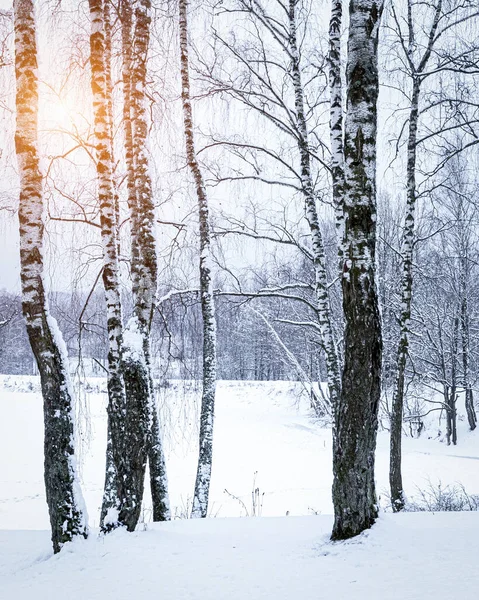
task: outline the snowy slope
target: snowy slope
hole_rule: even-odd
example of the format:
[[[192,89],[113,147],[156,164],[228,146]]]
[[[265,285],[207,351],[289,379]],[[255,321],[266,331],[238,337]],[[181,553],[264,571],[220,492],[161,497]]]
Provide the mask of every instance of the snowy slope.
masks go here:
[[[306,396],[301,396],[301,387],[291,382],[220,382],[218,387],[214,458],[210,508],[211,515],[221,517],[253,515],[252,490],[259,489],[256,512],[266,516],[331,514],[331,432],[311,420]],[[49,525],[44,493],[42,468],[43,458],[42,403],[35,378],[4,377],[0,384],[0,529],[47,529]],[[197,407],[200,395],[191,386],[178,382],[161,393],[159,400],[164,423],[167,460],[173,516],[185,516],[193,491],[197,454]],[[427,432],[419,439],[404,438],[404,479],[407,493],[411,495],[420,487],[440,481],[445,485],[461,482],[470,494],[479,494],[479,434],[467,432],[463,421],[458,447],[448,447],[435,439],[427,439],[434,431]],[[106,395],[98,392],[104,385],[103,380],[90,380],[90,393],[81,395],[82,414],[91,413],[91,420],[79,419],[82,429],[81,455],[83,487],[92,526],[97,527],[104,479],[104,460],[106,433]],[[377,469],[378,490],[385,505],[388,485],[388,434],[382,431],[378,438]],[[150,511],[146,507],[142,520],[150,522]]]

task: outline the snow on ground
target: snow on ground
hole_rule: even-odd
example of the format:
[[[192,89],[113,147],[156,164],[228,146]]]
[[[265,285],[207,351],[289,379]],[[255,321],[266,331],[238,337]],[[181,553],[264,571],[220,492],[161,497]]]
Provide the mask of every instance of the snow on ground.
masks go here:
[[[473,582],[479,548],[479,513],[410,514],[400,515],[384,514],[371,532],[343,545],[327,542],[331,526],[331,431],[312,421],[306,396],[301,394],[301,387],[291,382],[222,382],[218,385],[214,461],[210,508],[211,517],[258,515],[283,518],[253,519],[213,519],[152,525],[147,502],[141,527],[136,534],[117,533],[100,539],[95,531],[88,542],[71,544],[59,556],[51,557],[42,470],[43,466],[42,402],[36,378],[3,376],[0,383],[0,600],[54,599],[68,595],[70,600],[149,598],[159,596],[164,600],[305,599],[435,598],[477,598]],[[408,495],[429,484],[463,484],[470,494],[479,494],[479,434],[468,432],[464,421],[460,422],[459,445],[451,448],[439,442],[437,428],[430,426],[419,439],[404,438],[404,479]],[[193,489],[196,463],[198,391],[190,383],[174,382],[158,398],[163,420],[173,515],[180,517],[187,514]],[[80,395],[82,485],[93,527],[97,526],[103,485],[106,424],[104,381],[91,379]],[[384,505],[388,479],[388,435],[383,431],[378,437],[377,481]]]
[[[349,542],[333,544],[328,541],[332,518],[324,516],[196,520],[153,525],[134,534],[122,532],[69,545],[58,555],[47,559],[48,534],[42,532],[0,531],[0,597],[4,600],[114,600],[147,600],[155,598],[166,600],[404,600],[450,599],[475,600],[477,596],[477,557],[479,553],[479,513],[411,513],[402,515],[383,515],[371,531]]]
[[[220,517],[261,515],[270,516],[332,514],[331,490],[332,476],[331,431],[312,421],[307,400],[300,385],[290,382],[219,382],[216,409],[214,460],[210,502],[210,515]],[[47,529],[49,525],[44,495],[43,460],[42,403],[36,378],[2,376],[0,383],[0,529]],[[197,422],[198,391],[189,383],[173,382],[170,388],[162,390],[158,399],[164,424],[167,460],[173,516],[184,517],[190,507],[196,471],[198,429]],[[404,438],[404,479],[407,493],[413,495],[419,487],[427,487],[429,482],[447,484],[462,483],[470,494],[479,494],[479,432],[468,433],[465,422],[460,422],[459,445],[449,447],[437,440],[437,430],[431,427],[418,439]],[[97,527],[104,480],[104,462],[106,439],[106,395],[98,392],[105,388],[104,380],[90,379],[87,390],[80,394],[82,414],[90,413],[91,419],[78,418],[82,431],[81,456],[83,488],[92,526]],[[381,432],[378,439],[377,468],[378,491],[383,504],[387,504],[389,450],[387,432]],[[147,501],[142,520],[150,522],[151,514]],[[252,491],[259,489],[254,507]]]

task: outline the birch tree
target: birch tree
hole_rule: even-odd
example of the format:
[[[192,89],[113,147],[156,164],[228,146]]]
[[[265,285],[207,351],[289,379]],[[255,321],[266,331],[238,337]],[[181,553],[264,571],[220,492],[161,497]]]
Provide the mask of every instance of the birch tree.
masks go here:
[[[345,322],[344,351],[341,397],[336,411],[333,435],[333,498],[335,517],[331,539],[338,540],[355,536],[375,523],[377,511],[374,471],[378,410],[380,398],[381,360],[382,350],[381,327],[375,278],[376,214],[376,156],[378,77],[377,58],[379,25],[383,6],[383,0],[352,0],[350,4],[350,21],[348,41],[347,94],[344,145],[345,166],[344,189],[344,222],[342,291]]]
[[[331,158],[331,173],[333,188],[333,200],[336,218],[336,226],[338,234],[338,251],[341,267],[344,217],[343,204],[344,182],[344,158],[343,135],[343,95],[341,70],[341,38],[342,16],[342,0],[331,0],[331,13],[329,27],[329,78],[330,100],[330,136]]]
[[[14,0],[16,98],[17,116],[15,138],[15,145],[20,175],[20,195],[19,208],[20,254],[23,315],[25,319],[30,342],[40,373],[44,412],[44,477],[52,534],[53,549],[56,554],[65,543],[77,536],[87,537],[87,520],[75,465],[73,396],[69,376],[66,347],[55,320],[50,314],[46,290],[44,284],[44,266],[43,251],[44,225],[43,182],[39,164],[38,143],[38,81],[37,50],[34,5],[33,0]]]
[[[200,254],[199,261],[200,291],[203,331],[203,368],[199,442],[199,454],[191,517],[204,519],[207,515],[213,456],[213,435],[216,382],[216,324],[212,277],[211,233],[208,198],[202,172],[196,155],[191,101],[189,67],[187,0],[179,0],[180,61],[181,65],[182,100],[187,163],[193,177],[196,190],[198,207]]]
[[[403,273],[402,278],[402,298],[400,320],[400,338],[397,351],[397,370],[392,402],[391,419],[390,452],[390,467],[389,476],[391,495],[391,504],[395,513],[404,507],[404,500],[401,467],[401,446],[405,373],[409,341],[409,323],[411,315],[411,308],[413,275],[412,271],[413,259],[416,200],[416,164],[420,90],[424,79],[423,75],[431,55],[442,7],[442,0],[437,1],[426,47],[417,64],[415,51],[416,46],[414,33],[415,25],[413,21],[412,0],[408,0],[407,22],[408,26],[408,42],[406,54],[408,62],[412,72],[412,90],[407,149],[407,201],[402,248]]]
[[[238,73],[216,71],[207,74],[217,88],[236,99],[253,112],[272,129],[271,140],[279,143],[280,149],[272,148],[270,143],[224,142],[225,148],[233,148],[236,155],[243,157],[245,166],[255,165],[253,173],[224,178],[257,181],[274,186],[283,186],[298,194],[301,200],[309,232],[310,248],[298,241],[297,246],[312,262],[314,269],[314,291],[317,316],[327,368],[327,378],[331,404],[337,403],[341,387],[340,362],[336,336],[333,328],[325,253],[320,214],[318,210],[318,182],[330,172],[331,166],[322,157],[326,146],[316,131],[319,127],[317,110],[323,101],[325,72],[314,62],[320,58],[309,56],[303,41],[312,34],[306,4],[301,0],[279,1],[272,6],[259,1],[237,0],[222,4],[220,12],[236,15],[245,20],[244,28],[248,33],[248,42],[241,41],[234,35],[227,37],[215,32],[216,39],[238,67]],[[255,156],[261,156],[272,165],[284,171],[281,176],[266,177],[263,165],[256,163]],[[253,236],[242,224],[243,234]],[[286,231],[285,235],[291,244],[291,231]],[[335,117],[341,124],[341,118],[335,113]],[[223,143],[217,141],[208,147]]]
[[[401,444],[406,365],[408,356],[412,296],[413,292],[413,262],[417,197],[418,193],[416,178],[418,150],[421,142],[419,128],[421,115],[426,112],[426,107],[421,105],[423,92],[432,76],[456,70],[461,71],[465,68],[461,65],[463,50],[460,44],[452,50],[443,47],[445,38],[449,32],[459,32],[466,22],[477,15],[476,8],[469,2],[454,4],[437,0],[425,7],[410,0],[407,0],[406,32],[403,32],[403,21],[394,3],[391,8],[393,20],[407,74],[412,84],[410,96],[409,115],[407,129],[406,188],[406,210],[402,243],[402,284],[401,307],[399,320],[400,334],[397,350],[397,368],[393,394],[391,415],[390,458],[389,476],[392,507],[394,511],[402,510],[405,504],[401,468]],[[438,126],[437,134],[441,134],[442,130],[454,130],[449,119],[443,126]],[[426,140],[434,137],[434,127],[428,122]],[[444,102],[445,98],[434,98],[430,108],[434,108]],[[429,20],[429,27],[425,30],[418,26],[419,21]],[[471,69],[466,66],[465,73]]]
[[[97,180],[103,255],[103,265],[102,276],[105,295],[109,344],[108,355],[108,428],[106,477],[101,523],[102,528],[106,530],[129,522],[127,506],[130,502],[129,469],[125,459],[125,450],[126,400],[122,374],[121,351],[123,336],[122,313],[120,289],[118,226],[113,175],[113,152],[111,80],[110,63],[111,39],[107,38],[109,23],[108,9],[101,0],[89,0],[91,24],[90,47],[91,83],[93,103]]]
[[[477,415],[474,404],[474,398],[472,386],[470,365],[471,361],[470,308],[471,270],[471,256],[472,252],[471,233],[470,223],[472,219],[465,206],[465,199],[459,189],[459,201],[457,204],[458,218],[457,239],[459,250],[459,280],[460,314],[461,344],[463,384],[465,399],[465,407],[470,430],[473,431],[477,426]]]
[[[123,329],[120,290],[119,251],[119,204],[114,182],[112,85],[111,76],[111,47],[112,41],[109,4],[100,0],[89,0],[92,29],[90,43],[97,175],[104,262],[103,279],[106,297],[109,341],[108,370],[109,409],[106,480],[101,525],[105,531],[123,525],[133,532],[140,516],[147,459],[149,454],[154,520],[164,520],[169,515],[164,458],[150,372],[149,340],[152,307],[156,286],[156,249],[154,239],[154,213],[146,152],[147,125],[144,102],[149,25],[149,3],[138,3],[133,14],[133,3],[125,2],[121,5],[123,55],[125,151],[126,157],[128,198],[131,215],[131,266],[135,312],[126,329]]]
[[[289,50],[291,57],[291,75],[293,83],[295,99],[295,116],[297,135],[297,141],[300,159],[302,189],[305,203],[305,211],[311,234],[313,260],[315,275],[315,290],[323,347],[326,358],[328,383],[331,405],[336,406],[339,400],[341,386],[339,362],[331,320],[331,316],[323,239],[321,232],[311,171],[311,156],[309,148],[307,124],[305,116],[304,95],[301,74],[300,54],[298,44],[296,18],[296,9],[299,0],[289,0]],[[340,147],[336,135],[331,135],[334,146],[334,174],[336,192],[338,186],[337,182],[341,177],[340,154]],[[341,118],[335,113],[336,105],[333,99],[332,105],[332,118],[336,132],[336,122],[341,123]],[[331,64],[335,64],[334,59]]]
[[[132,370],[127,383],[133,385],[132,394],[137,408],[141,407],[138,417],[139,437],[132,441],[132,447],[141,447],[141,438],[146,437],[146,446],[149,463],[154,522],[169,519],[169,501],[166,468],[161,436],[161,430],[154,396],[153,381],[151,375],[150,336],[157,285],[158,268],[157,264],[155,230],[155,210],[147,151],[148,125],[146,106],[146,80],[151,18],[151,0],[142,0],[134,4],[130,0],[124,0],[121,5],[122,33],[124,111],[128,193],[131,222],[131,266],[134,306],[134,315],[128,326],[134,346],[128,353]],[[141,459],[138,465],[138,486],[146,465],[146,457],[140,452]],[[142,497],[143,491],[138,488],[138,498]]]

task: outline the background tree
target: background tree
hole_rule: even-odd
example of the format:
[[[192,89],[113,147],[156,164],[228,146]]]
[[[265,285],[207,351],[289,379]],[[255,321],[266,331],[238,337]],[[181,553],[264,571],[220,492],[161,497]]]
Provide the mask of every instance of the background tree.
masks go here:
[[[445,123],[443,118],[434,118],[434,110],[445,100],[434,91],[429,91],[434,85],[430,80],[435,77],[442,88],[442,74],[462,69],[466,74],[469,69],[455,64],[463,57],[464,47],[462,43],[451,44],[451,38],[459,35],[465,24],[475,16],[476,10],[472,3],[451,3],[438,0],[426,7],[411,0],[407,0],[406,7],[397,2],[391,5],[392,21],[401,54],[401,70],[406,72],[411,85],[407,129],[406,188],[407,201],[401,252],[403,265],[401,310],[399,319],[400,335],[398,343],[396,365],[396,377],[392,400],[390,450],[390,485],[393,510],[398,511],[405,507],[401,469],[401,444],[406,364],[408,355],[410,318],[413,289],[413,261],[415,229],[415,218],[418,190],[416,181],[418,165],[418,151],[424,151],[424,141],[433,139],[435,133],[454,130],[450,117]],[[428,23],[427,29],[418,26],[419,21]],[[420,119],[426,121],[420,129]],[[424,136],[422,130],[428,131]]]
[[[214,409],[217,371],[216,360],[216,324],[212,277],[211,232],[208,200],[202,172],[196,156],[191,101],[188,53],[188,39],[187,0],[179,0],[180,61],[181,67],[182,97],[187,164],[194,179],[198,204],[199,233],[200,243],[199,247],[200,297],[203,325],[203,367],[199,446],[199,455],[192,510],[192,517],[207,517],[213,453],[213,435]]]

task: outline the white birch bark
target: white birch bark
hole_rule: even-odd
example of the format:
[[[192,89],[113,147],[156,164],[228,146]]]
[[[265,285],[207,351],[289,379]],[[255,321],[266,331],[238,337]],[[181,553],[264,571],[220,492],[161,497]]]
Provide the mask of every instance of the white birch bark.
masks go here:
[[[461,332],[462,354],[463,378],[463,383],[465,398],[465,406],[469,427],[471,431],[475,429],[477,425],[477,417],[474,405],[473,391],[471,382],[470,371],[470,330],[469,299],[470,281],[468,253],[468,243],[466,240],[466,234],[464,230],[464,222],[462,221],[460,225],[460,250],[461,254],[460,265],[460,292],[461,314]],[[460,218],[465,216],[461,213]]]
[[[330,99],[330,134],[331,156],[331,169],[333,189],[333,199],[336,215],[336,225],[338,236],[338,251],[340,266],[342,263],[343,250],[344,224],[343,195],[344,191],[344,159],[343,136],[343,95],[341,75],[341,38],[342,16],[342,0],[331,0],[331,14],[329,28],[329,77]]]
[[[211,237],[208,200],[202,172],[196,156],[190,89],[188,43],[187,0],[179,0],[180,61],[181,65],[182,99],[187,162],[195,183],[198,205],[200,244],[199,268],[201,305],[203,322],[203,383],[200,422],[199,454],[191,517],[204,519],[207,515],[212,466],[214,413],[216,382],[216,325],[212,277]]]
[[[126,108],[129,112],[131,127],[131,142],[127,139],[127,153],[131,151],[131,158],[127,157],[131,171],[128,176],[130,209],[132,213],[132,266],[135,321],[143,340],[144,370],[148,380],[147,408],[148,418],[147,447],[150,471],[150,483],[153,506],[153,521],[169,520],[170,515],[167,474],[159,418],[156,405],[151,374],[150,345],[150,336],[157,285],[157,251],[155,235],[155,211],[147,153],[148,125],[146,102],[146,80],[151,18],[151,0],[140,0],[135,4],[133,28],[128,23],[132,10],[131,5],[127,8],[127,21],[124,33],[125,53],[124,73],[128,80],[124,89]],[[132,42],[128,40],[128,26],[133,32]],[[131,186],[134,180],[134,195]],[[126,138],[130,135],[130,131],[126,131]]]
[[[429,34],[428,44],[419,63],[416,68],[414,53],[414,25],[412,11],[412,0],[408,0],[408,26],[409,38],[407,46],[407,60],[411,69],[412,85],[412,92],[409,116],[409,123],[407,153],[407,201],[402,243],[402,292],[400,322],[400,337],[397,350],[397,368],[393,395],[391,415],[390,456],[389,477],[392,507],[395,512],[403,510],[405,502],[403,488],[401,466],[402,444],[402,427],[404,396],[405,374],[409,344],[409,326],[410,322],[413,284],[413,262],[416,204],[416,178],[417,138],[419,118],[419,104],[422,80],[422,74],[426,68],[432,52],[439,20],[442,9],[442,0],[438,0],[432,25]]]
[[[44,227],[43,181],[40,169],[37,144],[38,134],[38,102],[37,53],[34,4],[32,0],[15,0],[13,5],[14,11],[16,92],[16,121],[15,144],[20,176],[19,224],[20,234],[20,257],[23,312],[30,342],[40,374],[44,408],[44,473],[46,494],[51,526],[54,552],[59,552],[63,544],[78,536],[87,537],[87,517],[76,471],[75,461],[73,393],[70,383],[66,348],[56,322],[50,314],[44,283],[43,241]]]
[[[266,326],[292,366],[296,371],[299,380],[302,384],[306,392],[310,395],[311,401],[311,405],[316,415],[330,415],[330,408],[327,403],[328,399],[323,394],[323,399],[319,397],[314,388],[314,384],[293,353],[289,349],[281,338],[272,324],[263,313],[250,307],[253,313],[260,317]],[[321,386],[321,380],[318,384],[319,393],[322,393]]]
[[[113,326],[113,330],[109,332],[114,340],[113,352],[109,352],[108,363],[108,391],[109,399],[107,411],[108,415],[105,481],[100,520],[100,528],[105,532],[114,529],[122,524],[120,518],[122,511],[122,506],[125,502],[124,493],[118,476],[126,467],[124,452],[124,430],[126,414],[126,401],[121,370],[121,348],[115,348],[118,329],[121,336],[123,327],[122,316],[121,298],[118,293],[117,300],[120,304],[116,307],[116,311],[120,316],[120,321],[115,320],[109,321],[108,325]],[[114,212],[115,218],[113,231],[117,246],[117,257],[115,265],[117,271],[116,280],[120,280],[119,265],[119,254],[120,250],[119,231],[120,216],[119,211],[119,199],[113,176],[114,155],[113,148],[113,86],[111,76],[111,68],[112,38],[110,12],[110,6],[108,2],[103,2],[104,58],[105,88],[107,105],[107,115],[109,130],[109,144],[112,170],[111,174]]]
[[[304,95],[301,77],[301,68],[297,37],[297,19],[296,10],[297,0],[289,0],[289,42],[291,57],[291,72],[295,96],[295,102],[298,149],[300,155],[301,177],[302,189],[305,202],[306,217],[310,228],[312,244],[312,251],[315,274],[315,290],[321,334],[326,360],[329,392],[332,406],[336,406],[339,399],[341,387],[339,363],[331,319],[331,313],[325,264],[325,253],[318,215],[311,171],[311,163],[308,139],[308,132],[304,106]]]
[[[133,530],[141,508],[138,504],[138,486],[136,482],[135,458],[131,454],[132,445],[128,443],[128,436],[135,435],[127,406],[123,377],[123,358],[122,353],[123,335],[122,312],[120,290],[118,222],[119,212],[114,180],[111,65],[110,60],[111,49],[109,7],[101,0],[89,0],[91,22],[90,53],[97,179],[103,253],[103,282],[105,293],[109,345],[108,358],[108,434],[106,479],[101,523],[104,531],[123,525]]]

